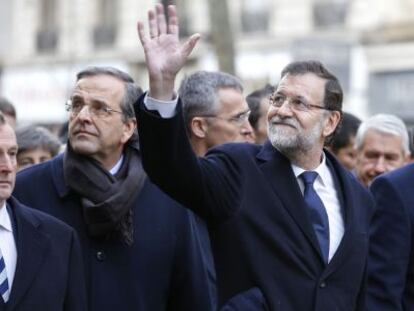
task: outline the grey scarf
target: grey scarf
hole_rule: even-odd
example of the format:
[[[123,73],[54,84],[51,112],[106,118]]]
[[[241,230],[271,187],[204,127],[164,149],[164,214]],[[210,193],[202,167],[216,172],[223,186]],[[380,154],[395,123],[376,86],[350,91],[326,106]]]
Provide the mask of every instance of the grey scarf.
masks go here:
[[[113,175],[101,166],[99,162],[89,157],[75,153],[68,142],[64,158],[64,176],[66,184],[79,195],[80,195],[84,218],[91,236],[98,237],[107,237],[115,234],[119,236],[122,241],[129,245],[133,244],[133,209],[135,200],[143,186],[146,179],[146,175],[143,169],[138,150],[130,146],[125,146],[123,163],[117,174]]]

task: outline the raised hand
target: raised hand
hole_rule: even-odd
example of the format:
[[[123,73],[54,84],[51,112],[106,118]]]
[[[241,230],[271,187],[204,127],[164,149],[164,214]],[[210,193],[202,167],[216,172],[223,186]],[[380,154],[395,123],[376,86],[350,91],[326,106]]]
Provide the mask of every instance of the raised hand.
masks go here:
[[[199,34],[192,35],[184,44],[180,44],[179,39],[179,32],[178,19],[175,6],[172,5],[168,6],[168,25],[162,4],[156,4],[155,10],[149,10],[148,15],[149,39],[145,33],[144,24],[138,20],[137,28],[140,40],[144,50],[148,73],[149,73],[150,91],[150,96],[157,99],[164,100],[172,100],[174,89],[174,83],[177,72],[183,67],[188,57],[192,51],[200,36]]]

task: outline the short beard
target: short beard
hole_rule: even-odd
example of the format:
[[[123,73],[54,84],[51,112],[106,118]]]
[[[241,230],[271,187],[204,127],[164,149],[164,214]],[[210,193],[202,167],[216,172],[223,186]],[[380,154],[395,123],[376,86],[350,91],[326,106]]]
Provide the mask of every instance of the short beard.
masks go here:
[[[300,156],[308,153],[314,147],[318,140],[321,134],[322,124],[320,123],[316,125],[311,129],[309,133],[304,133],[297,120],[293,119],[282,119],[275,117],[268,123],[268,136],[271,143],[275,148],[288,158],[293,160]],[[298,131],[296,134],[292,134],[287,131],[285,131],[284,127],[273,123],[274,122],[283,123],[288,124],[292,126]]]

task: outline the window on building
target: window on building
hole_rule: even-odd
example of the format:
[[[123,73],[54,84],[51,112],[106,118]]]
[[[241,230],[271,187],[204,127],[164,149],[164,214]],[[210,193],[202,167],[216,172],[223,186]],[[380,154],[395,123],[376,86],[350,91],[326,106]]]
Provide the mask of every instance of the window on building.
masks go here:
[[[314,24],[316,28],[322,28],[339,27],[344,26],[347,12],[348,6],[347,0],[315,0],[313,8],[313,14]]]
[[[254,32],[267,32],[269,25],[271,8],[270,6],[271,4],[269,0],[243,0],[242,3],[241,19],[241,23],[242,31],[247,33]]]
[[[110,47],[115,43],[117,28],[118,4],[119,1],[115,0],[97,0],[97,16],[96,14],[97,21],[96,25],[94,29],[93,38],[95,47]]]
[[[56,50],[58,40],[57,23],[57,9],[56,0],[39,0],[39,28],[37,34],[36,42],[37,46],[37,50],[41,53],[46,52],[51,52]]]

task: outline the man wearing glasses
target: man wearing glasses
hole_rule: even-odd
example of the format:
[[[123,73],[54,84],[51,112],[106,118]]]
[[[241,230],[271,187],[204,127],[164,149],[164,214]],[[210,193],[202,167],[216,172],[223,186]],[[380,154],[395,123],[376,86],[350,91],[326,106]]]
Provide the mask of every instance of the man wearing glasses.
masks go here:
[[[323,149],[325,143],[334,132],[341,118],[342,91],[338,80],[318,62],[310,61],[290,63],[282,72],[278,88],[272,96],[268,116],[269,141],[263,146],[251,144],[226,144],[210,150],[205,157],[198,158],[191,151],[181,116],[180,98],[174,98],[174,80],[200,37],[197,33],[181,45],[178,39],[178,21],[174,5],[168,7],[169,15],[168,24],[161,4],[149,12],[149,39],[145,32],[143,22],[138,22],[138,32],[145,54],[150,80],[150,90],[135,107],[138,118],[144,166],[151,179],[172,196],[202,216],[208,223],[217,272],[217,282],[220,307],[237,294],[259,288],[270,310],[319,310],[364,310],[364,298],[368,240],[367,236],[369,216],[374,203],[368,191],[343,168],[334,157]],[[258,292],[254,290],[251,301],[258,301]]]
[[[220,72],[199,71],[183,79],[178,92],[183,104],[183,115],[190,141],[194,151],[199,156],[204,156],[209,148],[225,143],[234,142],[254,142],[253,137],[253,131],[248,120],[250,111],[243,95],[243,87],[239,79],[226,73]]]
[[[114,68],[91,67],[78,73],[76,85],[67,106],[69,113],[69,140],[64,154],[44,163],[29,168],[19,173],[15,194],[22,202],[53,215],[69,224],[77,230],[80,239],[84,257],[88,298],[88,310],[156,310],[160,311],[173,310],[202,310],[209,311],[213,309],[213,287],[208,277],[207,270],[194,220],[194,215],[173,201],[150,182],[142,168],[140,154],[137,145],[136,121],[132,105],[141,93],[129,75]]]

